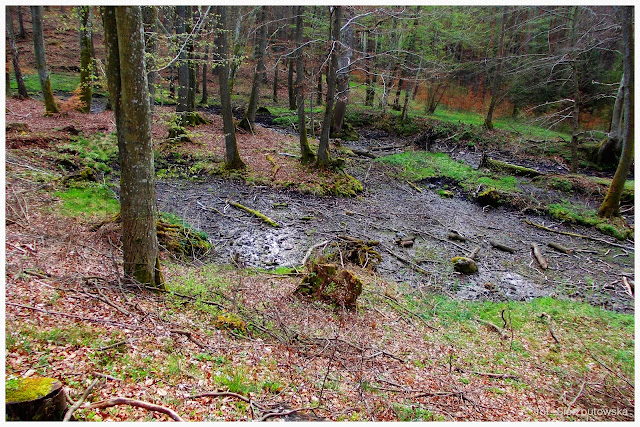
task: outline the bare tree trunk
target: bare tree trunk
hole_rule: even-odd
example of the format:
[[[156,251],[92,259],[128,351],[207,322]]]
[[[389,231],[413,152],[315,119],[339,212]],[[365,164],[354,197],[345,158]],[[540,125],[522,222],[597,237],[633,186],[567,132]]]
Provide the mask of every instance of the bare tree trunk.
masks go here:
[[[353,50],[355,41],[353,23],[346,26],[342,34],[342,46],[339,50],[340,54],[338,61],[337,78],[337,98],[334,110],[332,128],[333,133],[338,134],[342,131],[342,128],[349,98],[349,85],[350,69],[353,56]],[[351,14],[350,9],[346,9],[349,11],[346,17],[347,21],[351,18]]]
[[[50,80],[49,73],[46,62],[46,57],[43,32],[43,6],[31,6],[33,33],[33,37],[36,65],[40,81],[41,88],[43,95],[45,107],[45,115],[57,113],[58,109],[53,93]]]
[[[205,105],[208,103],[207,77],[207,71],[209,63],[208,64],[209,54],[209,38],[208,35],[206,40],[204,56],[201,75],[202,75],[202,84],[201,97],[200,104]]]
[[[501,19],[500,41],[497,50],[498,55],[496,68],[493,74],[490,91],[491,93],[491,98],[489,108],[484,123],[484,127],[489,130],[494,129],[493,118],[494,111],[498,103],[498,100],[500,96],[500,88],[502,81],[502,68],[504,57],[504,39],[508,8],[507,6],[503,6],[503,11]]]
[[[21,6],[17,6],[18,17],[19,23],[19,36],[21,39],[25,39],[26,37],[24,26],[23,15]]]
[[[148,78],[150,111],[152,115],[155,101],[156,83],[157,72],[155,70],[155,57],[157,53],[157,23],[157,6],[142,6],[143,20],[145,28],[145,50],[147,54],[147,60],[146,64],[148,72],[147,76]]]
[[[288,57],[288,78],[287,82],[288,84],[288,88],[289,110],[296,110],[296,103],[294,83],[294,61],[293,57]]]
[[[90,113],[92,98],[92,87],[93,65],[91,50],[91,6],[77,6],[80,22],[79,32],[80,42],[80,98],[83,104],[80,111],[86,113]]]
[[[304,6],[296,6],[296,35],[295,39],[297,49],[295,54],[296,68],[296,88],[298,124],[299,132],[299,139],[301,150],[301,159],[302,163],[311,163],[316,159],[309,145],[307,135],[305,110],[304,109],[304,58],[302,48],[304,24],[303,20]]]
[[[225,164],[228,169],[241,169],[245,168],[245,164],[241,159],[239,153],[236,139],[231,102],[231,96],[229,80],[230,67],[229,66],[229,49],[227,41],[228,24],[227,15],[227,10],[228,6],[218,6],[218,11],[220,30],[217,36],[217,50],[222,61],[218,75],[219,79],[220,97],[223,120],[223,127],[225,138]]]
[[[104,10],[103,17],[107,63],[107,76],[110,96],[116,122],[121,173],[120,183],[121,189],[121,203],[123,263],[125,275],[143,284],[158,288],[164,288],[164,281],[159,262],[156,224],[157,212],[154,181],[155,177],[151,136],[151,127],[149,98],[143,35],[142,14],[139,6],[123,6],[119,7],[107,6]]]
[[[188,54],[188,49],[186,48],[180,52],[178,61],[178,101],[176,107],[176,112],[178,115],[178,121],[181,126],[187,125],[186,115],[188,111],[188,95],[190,84],[189,79],[190,75],[189,71]],[[176,21],[175,26],[180,46],[184,43],[188,34],[186,30],[187,14],[187,8],[191,6],[176,6]]]
[[[323,93],[323,82],[322,78],[323,74],[322,72],[322,68],[321,66],[318,70],[317,82],[316,89],[316,105],[322,105],[323,101],[322,99]]]
[[[327,90],[325,110],[318,150],[317,161],[318,166],[323,167],[328,167],[330,162],[329,149],[329,138],[336,87],[336,73],[338,65],[338,52],[340,40],[340,34],[342,6],[330,7],[332,17],[331,22],[330,37],[331,47],[329,67],[327,71]]]
[[[276,62],[274,66],[273,88],[273,102],[276,103],[278,102],[278,95],[279,73],[278,62]]]
[[[620,201],[624,187],[634,156],[634,47],[633,33],[634,29],[633,20],[634,11],[632,6],[623,6],[616,9],[622,21],[623,49],[623,64],[624,68],[623,79],[624,105],[623,148],[619,164],[606,196],[597,214],[602,217],[620,216]]]
[[[578,167],[578,153],[580,126],[579,116],[581,100],[580,100],[578,59],[576,54],[573,54],[571,60],[573,91],[574,101],[573,99],[572,126],[572,136],[570,144],[571,155],[570,173],[577,173]],[[573,13],[571,33],[571,48],[575,50],[577,41],[577,29],[576,29],[579,17],[580,7],[578,6],[573,6]]]
[[[243,118],[238,126],[253,134],[254,131],[255,119],[259,97],[259,92],[261,80],[261,71],[264,67],[264,52],[266,49],[266,30],[267,26],[266,19],[266,12],[267,6],[262,6],[257,18],[257,22],[260,27],[258,34],[258,38],[254,52],[255,65],[251,91],[248,105]]]
[[[596,155],[596,163],[601,165],[610,164],[615,160],[619,161],[620,153],[622,150],[622,140],[621,136],[623,123],[622,121],[622,117],[624,93],[623,86],[624,76],[623,74],[619,87],[613,109],[609,132],[607,138],[600,146]]]
[[[19,61],[19,52],[17,48],[14,34],[12,14],[12,7],[8,7],[6,11],[7,38],[8,46],[12,56],[12,63],[17,84],[18,90],[18,95],[20,99],[28,99],[29,97],[25,86]],[[8,79],[7,81],[8,85],[10,83]]]
[[[365,61],[365,66],[366,80],[365,84],[366,88],[365,105],[372,107],[374,99],[375,93],[374,85],[375,79],[375,62],[372,72],[372,54],[374,50],[372,47],[372,39],[371,34],[367,32],[363,32],[365,39],[364,44],[364,48],[367,53],[367,57]]]

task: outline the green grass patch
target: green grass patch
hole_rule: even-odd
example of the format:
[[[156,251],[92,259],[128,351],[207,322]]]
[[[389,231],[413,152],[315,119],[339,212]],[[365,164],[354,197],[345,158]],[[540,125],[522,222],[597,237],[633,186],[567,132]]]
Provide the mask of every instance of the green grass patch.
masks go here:
[[[50,77],[52,88],[54,91],[71,93],[80,85],[80,77],[78,73],[50,73]],[[41,93],[41,88],[38,73],[34,74],[23,74],[23,80],[28,93],[31,94],[36,94]],[[11,75],[11,89],[17,91],[17,83],[13,74]]]
[[[468,191],[473,190],[480,184],[508,193],[520,192],[517,179],[511,176],[500,176],[475,169],[463,162],[454,160],[444,153],[435,153],[420,151],[392,154],[394,155],[379,158],[378,161],[386,162],[402,169],[401,176],[412,181],[417,181],[430,178],[442,177],[450,179],[456,182],[464,189]]]
[[[552,217],[569,222],[594,227],[605,234],[610,235],[620,240],[624,240],[633,236],[633,230],[628,227],[622,219],[608,219],[599,217],[596,210],[573,204],[565,201],[560,203],[550,204],[546,208]]]
[[[56,154],[58,160],[66,160],[79,168],[88,167],[106,173],[110,173],[118,158],[118,147],[115,133],[107,135],[100,133],[96,133],[89,136],[80,135],[73,138],[69,141],[57,147],[58,154]]]
[[[101,184],[87,183],[86,185],[80,186],[75,186],[63,191],[58,191],[53,195],[61,200],[60,211],[64,216],[79,217],[85,219],[93,219],[113,216],[119,212],[120,208],[119,201],[115,198],[115,194],[107,185]]]

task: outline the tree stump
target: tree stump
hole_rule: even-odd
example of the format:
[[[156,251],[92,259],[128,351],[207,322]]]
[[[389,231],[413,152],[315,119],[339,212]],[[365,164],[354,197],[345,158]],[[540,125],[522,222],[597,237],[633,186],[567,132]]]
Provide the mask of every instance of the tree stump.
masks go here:
[[[6,383],[6,421],[61,421],[67,409],[67,403],[66,394],[62,386],[61,382],[54,378],[40,377],[35,378],[17,379],[8,380]]]

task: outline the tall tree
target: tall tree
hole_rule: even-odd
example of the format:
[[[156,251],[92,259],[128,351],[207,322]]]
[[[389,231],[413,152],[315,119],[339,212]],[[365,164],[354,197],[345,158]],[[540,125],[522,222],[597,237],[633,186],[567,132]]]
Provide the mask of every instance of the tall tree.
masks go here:
[[[218,73],[221,108],[221,112],[223,117],[223,128],[225,139],[225,166],[229,169],[241,169],[245,168],[245,164],[240,157],[236,138],[231,101],[231,93],[229,81],[230,67],[230,63],[231,59],[229,53],[228,39],[229,25],[227,18],[228,12],[228,6],[218,6],[219,27],[216,39],[216,46],[221,62]]]
[[[21,99],[25,99],[29,98],[23,78],[19,60],[19,50],[17,49],[13,24],[13,20],[12,15],[13,7],[7,7],[6,14],[7,36],[8,47],[11,53],[13,67],[18,89],[18,95]]]
[[[266,49],[266,28],[267,30],[266,16],[267,6],[262,6],[259,11],[256,22],[259,27],[257,33],[257,39],[254,48],[254,56],[255,64],[251,91],[248,104],[243,118],[239,124],[240,127],[249,132],[253,133],[258,102],[260,85],[262,78],[261,74],[264,67],[264,53]]]
[[[598,216],[609,218],[620,215],[620,202],[625,183],[634,157],[634,43],[633,32],[634,28],[633,19],[634,9],[630,6],[617,7],[622,25],[622,48],[624,69],[622,86],[623,90],[623,100],[624,123],[622,136],[623,140],[623,149],[617,169],[605,198],[599,209]]]
[[[156,83],[157,72],[155,70],[155,60],[158,48],[157,33],[157,24],[158,14],[156,6],[142,6],[143,21],[145,38],[145,48],[147,61],[146,64],[148,73],[147,76],[149,88],[149,96],[150,110],[152,114],[155,101]]]
[[[89,113],[91,109],[92,95],[93,66],[92,53],[92,45],[91,41],[92,35],[91,21],[92,15],[92,6],[78,6],[77,9],[79,17],[80,59],[80,99],[83,103],[79,110],[85,113]]]
[[[301,150],[301,161],[304,163],[311,163],[316,159],[309,145],[307,135],[305,110],[304,107],[304,90],[305,84],[304,61],[303,50],[304,12],[304,6],[298,6],[293,9],[296,10],[296,35],[295,39],[296,45],[295,59],[296,63],[296,95],[299,135],[299,139]]]
[[[140,6],[106,6],[103,11],[103,18],[107,64],[107,79],[117,130],[119,159],[121,170],[120,184],[121,188],[121,206],[124,275],[143,284],[158,288],[164,288],[163,277],[160,267],[156,226],[157,212],[155,193],[155,178],[151,137],[151,120],[143,33],[142,14]]]
[[[327,89],[325,109],[317,156],[317,164],[321,167],[328,167],[330,163],[329,148],[329,140],[336,89],[336,73],[338,66],[338,51],[340,40],[340,32],[342,17],[342,6],[330,7],[331,26],[330,24],[330,57],[329,66],[327,72]]]
[[[23,39],[27,38],[25,33],[23,15],[21,6],[17,6],[17,11],[19,23],[19,38]]]
[[[495,59],[497,63],[493,71],[490,75],[491,85],[490,89],[491,97],[490,103],[484,123],[484,127],[489,130],[492,130],[494,126],[493,121],[493,115],[499,99],[500,97],[500,91],[503,78],[502,70],[503,66],[505,51],[505,29],[508,10],[508,6],[502,6],[502,13],[500,23],[499,41],[496,47],[496,54]]]
[[[31,6],[33,33],[33,37],[36,67],[38,72],[40,83],[45,105],[45,114],[53,114],[58,112],[57,104],[53,95],[48,68],[47,69],[43,29],[43,6]]]
[[[348,8],[345,18],[347,21],[346,25],[341,30],[341,45],[339,50],[338,67],[336,71],[337,75],[337,98],[333,115],[332,132],[336,134],[341,133],[349,97],[349,86],[351,65],[353,58],[353,53],[355,40],[354,29],[354,24],[352,18],[353,14],[351,8]]]
[[[623,108],[624,94],[623,85],[624,75],[623,75],[620,82],[615,101],[610,125],[610,129],[606,139],[598,148],[595,159],[596,163],[603,165],[607,165],[619,160],[620,153],[622,149],[622,140],[621,136],[623,123]]]

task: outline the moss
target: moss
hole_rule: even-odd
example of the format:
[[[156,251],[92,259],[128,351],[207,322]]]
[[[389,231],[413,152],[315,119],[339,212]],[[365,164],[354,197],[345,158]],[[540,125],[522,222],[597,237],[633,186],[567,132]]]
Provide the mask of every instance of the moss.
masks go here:
[[[246,324],[240,317],[233,313],[227,312],[223,312],[217,316],[216,320],[214,324],[217,329],[230,330],[240,332],[246,332]]]
[[[439,196],[443,198],[449,198],[453,197],[454,193],[453,192],[449,190],[439,189],[438,192]]]
[[[204,232],[193,229],[192,226],[176,215],[164,212],[161,212],[157,223],[158,242],[171,252],[181,257],[200,257],[207,254],[211,249],[211,245],[208,240],[208,235]]]
[[[11,379],[6,381],[6,402],[22,402],[34,400],[47,395],[52,391],[52,387],[57,380],[53,378],[43,377],[30,377],[32,378],[18,379]]]
[[[474,274],[478,272],[478,268],[476,263],[473,259],[460,256],[452,258],[452,262],[454,266],[454,270],[461,273],[466,274]]]
[[[489,205],[495,207],[499,206],[502,202],[502,198],[500,193],[494,188],[488,188],[477,195],[477,200],[481,205],[485,206]]]

